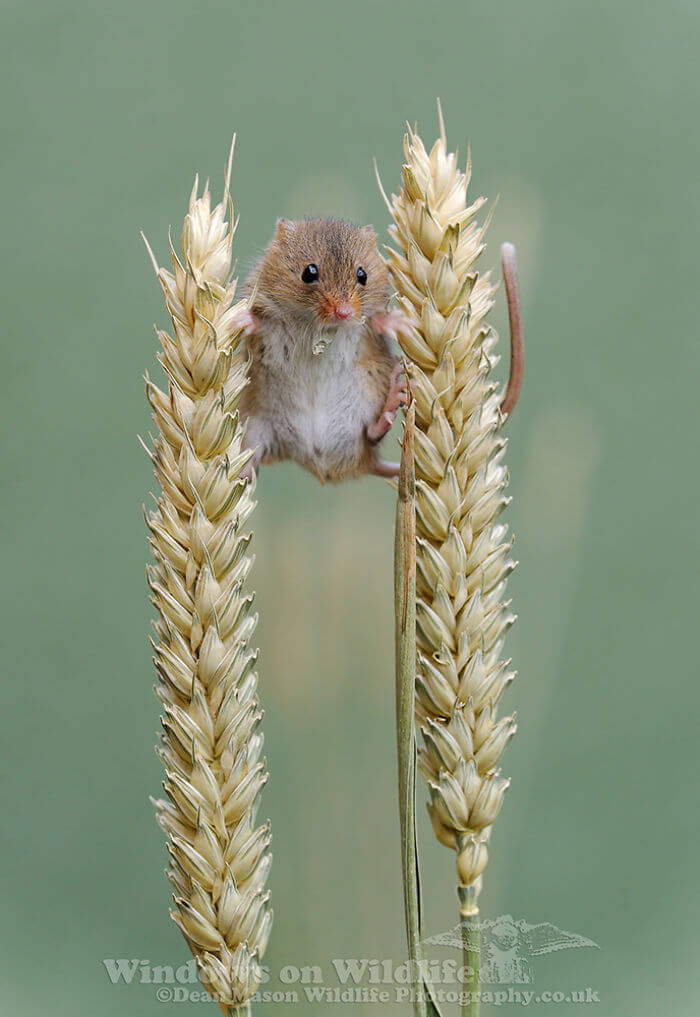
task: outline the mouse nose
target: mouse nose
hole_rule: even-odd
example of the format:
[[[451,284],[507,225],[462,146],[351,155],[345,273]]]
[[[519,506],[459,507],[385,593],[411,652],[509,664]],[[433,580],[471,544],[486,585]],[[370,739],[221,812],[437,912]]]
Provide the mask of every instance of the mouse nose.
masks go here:
[[[353,317],[353,309],[349,303],[343,302],[336,305],[333,311],[333,316],[336,320],[343,321]]]

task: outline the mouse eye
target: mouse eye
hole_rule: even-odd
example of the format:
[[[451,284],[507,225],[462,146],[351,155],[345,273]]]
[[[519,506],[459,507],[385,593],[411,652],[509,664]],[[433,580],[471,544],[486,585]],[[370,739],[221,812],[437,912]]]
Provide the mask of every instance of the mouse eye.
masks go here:
[[[302,282],[309,284],[317,281],[319,277],[319,272],[317,266],[313,263],[306,266],[301,275]]]
[[[364,286],[367,281],[367,274],[363,268],[359,267],[356,274],[357,280],[360,285]]]

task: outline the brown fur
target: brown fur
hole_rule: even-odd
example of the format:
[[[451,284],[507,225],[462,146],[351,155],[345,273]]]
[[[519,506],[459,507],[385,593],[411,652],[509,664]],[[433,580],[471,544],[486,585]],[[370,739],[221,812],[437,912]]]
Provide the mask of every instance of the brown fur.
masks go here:
[[[371,226],[359,227],[338,220],[314,219],[295,221],[279,219],[274,237],[245,284],[244,295],[248,296],[257,287],[257,295],[251,308],[255,313],[290,316],[314,322],[322,318],[328,302],[334,300],[346,300],[352,304],[357,314],[367,316],[385,310],[388,296],[388,277],[386,268],[376,248],[376,234]],[[319,281],[311,286],[301,281],[301,273],[307,264],[316,264],[319,270]],[[359,267],[363,267],[369,276],[364,287],[357,282],[356,273]]]
[[[371,227],[358,227],[336,220],[311,219],[298,222],[279,220],[273,239],[244,286],[244,295],[249,296],[252,315],[248,342],[251,359],[250,380],[240,408],[248,422],[247,441],[257,450],[255,463],[293,459],[323,481],[337,482],[352,476],[375,472],[379,463],[376,446],[367,436],[367,428],[381,417],[389,393],[392,370],[397,360],[385,335],[377,335],[370,324],[373,317],[386,313],[388,297],[388,275],[376,247],[376,235]],[[309,263],[318,266],[318,282],[304,284],[301,274]],[[342,305],[350,317],[340,323],[331,316]],[[314,345],[328,339],[329,345],[321,354],[313,355]],[[367,273],[366,286],[356,280],[359,266]]]

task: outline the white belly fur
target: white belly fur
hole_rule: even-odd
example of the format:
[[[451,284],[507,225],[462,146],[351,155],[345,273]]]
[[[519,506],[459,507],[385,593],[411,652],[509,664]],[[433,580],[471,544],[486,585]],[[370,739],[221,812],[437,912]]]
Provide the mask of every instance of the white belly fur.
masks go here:
[[[273,455],[277,452],[315,470],[330,470],[340,460],[352,459],[362,453],[365,428],[372,418],[373,408],[357,362],[363,326],[339,327],[328,348],[318,355],[312,353],[313,344],[318,337],[308,333],[297,334],[291,337],[282,332],[269,332],[263,338],[265,351],[263,361],[265,370],[263,399],[258,404],[259,421]],[[285,340],[290,351],[287,359],[283,354]]]

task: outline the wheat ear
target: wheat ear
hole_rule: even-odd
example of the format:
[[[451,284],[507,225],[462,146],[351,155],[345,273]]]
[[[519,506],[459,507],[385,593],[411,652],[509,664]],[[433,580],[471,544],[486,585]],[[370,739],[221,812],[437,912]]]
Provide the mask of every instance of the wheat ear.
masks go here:
[[[229,193],[232,146],[223,198],[212,210],[208,184],[200,197],[196,180],[182,234],[180,258],[171,243],[172,272],[158,266],[149,249],[172,323],[172,336],[157,330],[162,349],[157,358],[167,377],[167,392],[146,379],[147,395],[158,431],[151,456],[161,495],[147,519],[155,564],[147,569],[152,601],[158,613],[154,646],[163,733],[157,750],[167,774],[163,786],[168,798],[155,802],[159,824],[167,835],[170,864],[167,874],[174,889],[173,917],[197,961],[202,982],[227,1014],[246,1015],[261,978],[260,962],[273,921],[265,885],[271,860],[269,824],[255,826],[261,789],[267,780],[259,724],[262,715],[257,696],[256,652],[250,644],[257,622],[245,584],[252,564],[245,525],[254,507],[253,488],[240,475],[251,454],[242,449],[243,428],[236,409],[247,381],[247,364],[236,319],[236,281],[230,279],[233,211]]]
[[[430,154],[410,127],[405,138],[401,189],[389,204],[393,219],[388,264],[400,306],[413,326],[399,337],[412,381],[416,420],[415,443],[417,562],[417,624],[416,722],[423,740],[418,763],[429,787],[429,814],[439,842],[455,850],[461,917],[472,926],[469,942],[476,947],[478,896],[488,853],[488,839],[509,782],[498,771],[501,754],[515,730],[514,717],[496,718],[497,705],[513,674],[501,657],[504,634],[514,619],[504,598],[505,581],[513,567],[506,527],[495,521],[508,501],[504,493],[508,474],[501,461],[506,443],[499,433],[503,418],[496,383],[490,379],[497,336],[486,320],[496,290],[487,273],[479,276],[475,268],[488,222],[479,226],[474,219],[484,200],[466,203],[470,168],[460,173],[456,155],[447,151],[444,127]],[[474,949],[468,960],[479,962]]]

